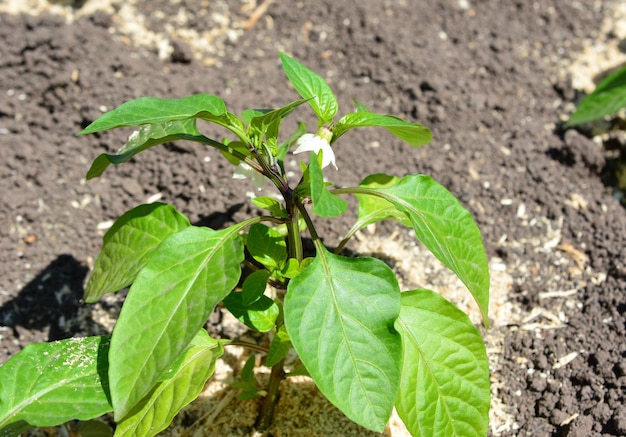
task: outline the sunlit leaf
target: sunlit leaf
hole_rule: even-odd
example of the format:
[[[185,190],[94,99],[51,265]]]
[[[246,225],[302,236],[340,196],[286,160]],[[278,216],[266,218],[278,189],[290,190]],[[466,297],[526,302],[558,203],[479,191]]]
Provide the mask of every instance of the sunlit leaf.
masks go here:
[[[284,53],[280,51],[280,57],[284,72],[296,90],[302,98],[308,101],[311,107],[320,120],[320,125],[329,124],[338,111],[338,106],[335,95],[332,90],[323,78],[319,75]]]
[[[347,114],[338,121],[333,128],[333,137],[332,142],[334,142],[348,130],[359,127],[381,127],[386,129],[392,134],[413,146],[422,146],[428,144],[432,139],[432,133],[428,128],[416,123],[411,123],[394,116],[377,114],[365,111],[361,106],[359,112]]]
[[[383,194],[383,198],[408,215],[418,239],[446,266],[452,270],[468,288],[480,308],[485,326],[489,324],[488,316],[489,288],[490,284],[488,262],[480,232],[471,215],[450,192],[430,177],[422,175],[411,175],[403,178],[388,188],[373,189],[377,192]]]
[[[276,146],[280,126],[283,119],[296,109],[299,106],[308,101],[306,99],[300,99],[280,108],[268,112],[261,115],[257,115],[251,119],[249,127],[260,133],[265,135],[267,142]]]
[[[104,114],[78,134],[81,135],[104,131],[125,126],[138,126],[148,124],[160,124],[193,118],[214,117],[221,117],[227,114],[226,106],[223,100],[218,97],[207,94],[197,94],[192,96],[181,98],[168,99],[152,97],[143,97],[126,102],[111,111]]]
[[[285,239],[278,231],[265,225],[257,223],[251,226],[248,233],[246,241],[246,247],[254,259],[265,266],[270,270],[277,269],[284,263],[287,257],[287,251]]]
[[[86,302],[96,302],[104,294],[118,291],[130,285],[158,246],[167,237],[191,225],[188,219],[176,210],[173,206],[161,203],[153,203],[136,207],[122,215],[107,232],[103,238],[103,247],[95,263],[93,272],[86,286],[84,298]]]
[[[87,420],[96,418],[112,410],[107,377],[108,355],[110,336],[74,338],[52,342],[27,345],[22,351],[12,357],[0,367],[0,435],[10,435],[21,427],[25,427],[24,422],[36,427],[57,426],[72,420]]]
[[[581,101],[576,110],[572,115],[567,123],[568,128],[569,127],[600,119],[606,116],[614,114],[623,108],[626,108],[626,67],[623,67],[599,83],[595,90]]]
[[[115,437],[128,436],[136,437],[147,436],[154,436],[168,427],[175,416],[182,408],[198,397],[208,380],[214,372],[217,359],[223,354],[224,350],[220,341],[211,338],[205,330],[201,329],[194,339],[190,342],[190,347],[184,354],[173,375],[156,384],[146,397],[139,402],[126,417],[117,424]]]
[[[321,157],[323,152],[321,151],[316,155],[311,155],[315,157],[310,160],[309,170],[311,185],[311,198],[313,205],[313,212],[322,217],[335,217],[344,214],[347,210],[348,205],[346,201],[330,193],[326,185],[320,164]]]
[[[421,289],[403,293],[400,315],[395,325],[402,338],[402,376],[396,406],[399,415],[412,435],[429,436],[486,437],[488,428],[490,399],[489,368],[485,347],[479,333],[465,313],[439,295],[431,291]]]
[[[164,371],[184,351],[217,304],[237,285],[241,274],[240,264],[244,257],[242,240],[239,236],[240,227],[234,226],[220,231],[199,227],[189,227],[166,238],[157,248],[137,277],[128,294],[112,336],[110,358],[110,375],[111,394],[116,420],[123,418],[153,387]]]
[[[281,325],[271,342],[269,350],[266,359],[266,366],[271,367],[279,363],[288,353],[291,347],[291,343],[288,334],[286,330],[285,325]]]
[[[250,328],[260,332],[267,332],[274,328],[276,320],[280,312],[278,305],[270,298],[264,295],[260,296],[256,301],[251,304],[245,305],[242,300],[242,292],[233,292],[223,299],[224,306],[233,314],[233,316]]]
[[[400,375],[401,341],[399,334],[393,329],[393,323],[399,314],[400,304],[400,291],[394,274],[388,266],[381,261],[371,258],[347,258],[332,254],[320,247],[313,263],[290,282],[284,304],[285,324],[293,346],[322,393],[352,420],[369,429],[382,432],[390,416],[397,394]]]
[[[355,194],[359,201],[358,216],[355,228],[360,229],[370,224],[389,219],[393,219],[398,221],[409,228],[412,224],[406,213],[400,211],[391,203],[379,197],[368,195]],[[387,188],[392,186],[399,181],[399,178],[382,174],[374,174],[366,177],[359,185],[360,187],[373,188]]]

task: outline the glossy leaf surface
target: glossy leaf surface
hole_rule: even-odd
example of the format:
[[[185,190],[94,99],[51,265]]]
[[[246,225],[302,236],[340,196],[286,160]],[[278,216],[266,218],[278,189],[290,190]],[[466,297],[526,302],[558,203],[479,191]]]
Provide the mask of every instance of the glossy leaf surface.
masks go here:
[[[107,232],[103,238],[103,247],[95,263],[93,272],[86,286],[84,298],[86,302],[96,302],[104,294],[118,291],[132,284],[137,274],[144,266],[154,251],[165,238],[189,226],[189,220],[172,206],[161,203],[152,203],[138,206],[122,215]]]
[[[122,421],[117,424],[115,437],[127,436],[138,437],[153,436],[168,427],[175,416],[182,408],[198,397],[208,380],[214,372],[217,359],[224,353],[223,345],[217,340],[211,338],[205,330],[201,329],[192,341],[189,349],[185,352],[181,362],[177,364],[176,369],[172,369],[173,374],[159,382],[149,393]]]
[[[182,98],[168,99],[152,97],[143,97],[126,102],[111,111],[104,114],[78,134],[81,135],[104,131],[125,126],[138,126],[148,124],[165,124],[171,122],[193,118],[205,118],[225,116],[227,113],[226,106],[223,100],[215,96],[207,94],[198,94]]]
[[[281,52],[280,57],[285,74],[303,99],[308,100],[311,107],[320,120],[320,125],[329,124],[338,111],[338,106],[336,98],[332,90],[321,76],[287,55]]]
[[[489,368],[485,347],[479,333],[465,313],[436,293],[429,290],[420,289],[403,293],[400,315],[395,325],[402,338],[403,349],[401,382],[396,407],[399,415],[411,433],[417,436],[485,437],[487,433],[490,399]]]
[[[250,328],[260,332],[267,332],[274,328],[276,320],[280,312],[278,305],[270,298],[266,296],[261,296],[255,302],[245,305],[242,300],[242,292],[233,292],[223,299],[224,306],[233,314],[233,316]]]
[[[34,426],[57,426],[74,419],[85,420],[96,418],[112,410],[107,378],[108,355],[110,336],[75,338],[46,343],[30,344],[0,367],[0,435],[4,435],[5,427],[17,429],[22,421]]]
[[[310,184],[311,199],[313,203],[313,212],[322,217],[335,217],[344,214],[347,210],[348,206],[347,202],[337,196],[332,194],[328,189],[325,182],[321,167],[319,163],[323,152],[316,155],[312,154],[309,166]]]
[[[334,142],[348,130],[359,127],[381,127],[386,129],[392,134],[413,146],[422,146],[428,144],[432,139],[432,133],[428,128],[416,123],[411,123],[394,116],[377,114],[363,111],[363,112],[350,113],[341,118],[333,128],[333,137],[332,142]]]
[[[312,264],[290,282],[284,304],[285,324],[293,346],[322,393],[352,420],[367,428],[382,432],[390,416],[397,394],[400,374],[401,342],[399,335],[394,329],[393,324],[399,313],[400,301],[400,292],[395,276],[389,267],[381,261],[371,258],[348,258],[335,255],[322,248],[317,254]]]
[[[600,119],[606,116],[614,114],[623,108],[626,108],[626,67],[623,67],[599,83],[595,90],[583,99],[567,123],[567,126],[574,126]]]
[[[239,235],[240,227],[234,226],[221,231],[198,227],[189,227],[166,238],[157,248],[144,268],[138,275],[128,294],[112,337],[110,356],[110,369],[111,393],[116,420],[123,418],[153,387],[161,375],[187,347],[215,307],[237,285],[241,272],[240,264],[243,260],[243,245]]]
[[[393,204],[398,210],[407,213],[417,237],[442,263],[453,271],[467,287],[476,301],[481,311],[484,323],[488,326],[489,280],[488,261],[480,232],[471,215],[450,192],[430,177],[422,175],[411,175],[403,178],[389,188],[375,189],[384,195],[383,199]]]

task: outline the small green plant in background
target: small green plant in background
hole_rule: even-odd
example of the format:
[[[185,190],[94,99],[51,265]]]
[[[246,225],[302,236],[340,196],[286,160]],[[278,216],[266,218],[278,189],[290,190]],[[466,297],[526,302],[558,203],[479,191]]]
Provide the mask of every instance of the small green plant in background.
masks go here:
[[[580,102],[576,110],[571,116],[565,127],[572,127],[602,119],[603,117],[615,114],[622,109],[626,107],[626,66],[616,71],[600,82],[592,93],[584,97]]]
[[[565,128],[578,127],[587,123],[591,123],[591,132],[584,132],[591,136],[607,133],[609,130],[616,129],[626,130],[626,120],[622,117],[611,123],[601,123],[598,127],[596,122],[608,116],[613,115],[626,108],[626,65],[613,73],[600,82],[592,93],[584,97],[566,124]],[[620,200],[623,206],[626,206],[626,150],[622,147],[617,157],[609,160],[605,170],[609,177],[610,184],[615,187],[614,197]]]
[[[87,173],[89,179],[100,176],[110,164],[119,164],[156,145],[177,140],[187,140],[218,149],[234,167],[235,178],[251,177],[259,188],[269,183],[280,193],[251,199],[265,213],[220,230],[191,225],[187,218],[167,203],[142,204],[122,215],[103,237],[103,246],[86,287],[85,301],[97,302],[104,294],[130,288],[111,336],[76,338],[27,346],[0,368],[0,435],[11,436],[31,427],[56,426],[72,420],[88,421],[113,412],[116,436],[153,436],[167,427],[178,412],[199,395],[231,339],[212,339],[203,327],[212,311],[221,304],[250,329],[267,333],[269,348],[249,343],[250,351],[263,351],[264,363],[272,369],[268,387],[256,388],[253,375],[254,359],[249,359],[236,386],[242,390],[242,398],[262,397],[257,426],[260,430],[270,427],[280,382],[285,376],[285,358],[292,347],[321,392],[351,420],[371,430],[382,432],[394,407],[412,435],[445,436],[487,436],[490,393],[488,360],[481,336],[465,313],[433,291],[422,289],[401,291],[394,273],[384,262],[374,258],[341,256],[341,249],[359,229],[381,220],[395,220],[413,229],[418,239],[465,283],[488,325],[489,270],[481,235],[469,212],[441,185],[426,175],[369,175],[356,187],[336,188],[326,179],[338,167],[333,150],[341,136],[356,127],[381,127],[415,147],[431,142],[429,129],[393,116],[377,114],[357,102],[356,111],[337,119],[338,105],[332,90],[320,76],[281,52],[282,69],[301,98],[276,110],[245,110],[240,118],[227,110],[223,100],[207,93],[179,99],[141,98],[124,103],[84,128],[82,135],[128,126],[139,127],[119,153],[98,156]],[[334,251],[326,247],[315,229],[314,216],[335,218],[347,211],[344,195],[357,196],[358,219]],[[314,133],[306,133],[303,124],[287,140],[279,135],[282,121],[301,105],[308,104],[319,121]],[[310,153],[296,181],[289,179],[283,163],[288,153]],[[220,141],[203,136],[195,124],[201,119],[226,128],[233,138]],[[306,258],[301,241],[305,230],[315,244],[314,256]]]

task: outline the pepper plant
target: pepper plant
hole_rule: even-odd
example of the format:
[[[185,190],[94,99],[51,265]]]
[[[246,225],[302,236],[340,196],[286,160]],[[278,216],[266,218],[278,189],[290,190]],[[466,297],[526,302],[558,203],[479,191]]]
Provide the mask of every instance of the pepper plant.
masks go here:
[[[252,177],[259,187],[271,182],[281,195],[257,197],[251,200],[264,213],[220,230],[192,225],[184,215],[165,203],[142,204],[122,215],[104,235],[103,246],[85,290],[85,302],[96,302],[104,295],[130,287],[112,334],[29,345],[0,367],[0,435],[10,436],[34,426],[54,426],[73,420],[88,421],[112,411],[116,436],[152,436],[165,429],[183,407],[197,397],[212,374],[217,360],[233,340],[211,338],[203,326],[219,304],[252,330],[267,333],[269,347],[249,343],[251,351],[262,354],[271,371],[268,387],[256,388],[252,374],[253,360],[249,361],[239,382],[243,398],[261,397],[257,429],[267,429],[271,424],[288,353],[292,347],[320,391],[350,419],[368,429],[382,432],[394,407],[412,435],[486,436],[490,394],[488,361],[481,336],[466,314],[435,292],[424,289],[401,291],[392,269],[376,258],[342,256],[342,248],[357,231],[380,220],[394,220],[413,229],[419,241],[464,282],[488,323],[489,271],[481,235],[469,212],[441,185],[426,175],[369,175],[356,187],[336,188],[326,178],[325,167],[336,164],[333,147],[352,128],[381,127],[415,147],[430,143],[432,133],[424,126],[392,116],[377,114],[358,102],[355,111],[337,119],[338,105],[330,86],[317,74],[282,52],[283,71],[301,98],[275,110],[245,110],[240,118],[227,110],[222,99],[205,93],[181,99],[141,98],[124,103],[87,126],[80,134],[89,134],[127,126],[138,127],[118,153],[99,155],[88,170],[87,179],[99,177],[110,164],[120,164],[153,146],[182,139],[218,149],[234,167],[235,178]],[[336,217],[347,211],[346,194],[358,198],[357,220],[336,249],[326,248],[316,230],[314,217]],[[319,121],[314,133],[306,133],[302,124],[289,139],[279,135],[282,121],[301,105],[309,105]],[[226,128],[233,137],[222,141],[204,136],[195,125],[201,119]],[[288,153],[310,153],[295,181],[289,179],[284,163]],[[306,230],[316,250],[307,258],[301,241]]]

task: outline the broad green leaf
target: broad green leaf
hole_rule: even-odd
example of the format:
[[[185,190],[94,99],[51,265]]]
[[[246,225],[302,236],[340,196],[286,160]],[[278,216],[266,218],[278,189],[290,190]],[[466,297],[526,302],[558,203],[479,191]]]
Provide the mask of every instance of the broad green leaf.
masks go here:
[[[26,422],[33,427],[56,426],[72,420],[89,420],[100,416],[112,410],[107,378],[108,355],[110,336],[74,338],[52,342],[27,345],[24,349],[0,366],[0,435],[9,435]]]
[[[410,219],[417,237],[442,263],[453,271],[468,288],[480,308],[485,326],[489,324],[488,316],[489,288],[490,284],[488,262],[480,232],[471,215],[450,192],[430,177],[422,175],[411,175],[403,178],[389,188],[380,188],[374,190],[383,195],[384,199],[393,204],[397,209],[406,213]]]
[[[185,352],[179,365],[172,376],[156,384],[146,397],[121,421],[117,424],[115,437],[127,436],[138,437],[155,435],[168,427],[173,419],[181,409],[198,397],[208,380],[214,372],[217,359],[223,354],[224,350],[220,341],[211,338],[203,328],[191,342],[191,347]]]
[[[250,128],[262,135],[265,135],[266,140],[269,144],[276,145],[281,122],[287,116],[299,106],[308,101],[305,99],[300,99],[278,109],[273,110],[261,115],[258,115],[251,119],[250,124]]]
[[[377,114],[370,112],[364,112],[361,107],[361,112],[351,113],[347,114],[339,120],[333,128],[333,137],[332,142],[335,142],[339,137],[352,128],[363,127],[383,127],[395,136],[405,141],[413,146],[422,146],[428,144],[432,139],[432,133],[428,128],[416,123],[411,123],[394,116]]]
[[[266,270],[262,269],[253,272],[247,276],[242,285],[242,289],[241,293],[242,299],[242,304],[245,306],[252,304],[258,300],[264,293],[267,287],[267,283],[270,277],[270,272]]]
[[[280,268],[287,258],[287,252],[285,238],[276,230],[265,225],[257,223],[251,226],[248,233],[246,241],[246,246],[249,252],[255,260],[267,267],[271,271]]]
[[[274,217],[287,217],[287,213],[283,204],[276,199],[272,197],[268,196],[259,196],[251,199],[252,203],[259,208],[265,209],[271,212]]]
[[[105,153],[100,155],[94,160],[87,173],[86,177],[88,180],[101,176],[111,163],[115,165],[126,162],[139,153],[147,149],[161,144],[191,137],[202,137],[196,127],[196,119],[188,119],[177,121],[169,121],[162,123],[143,125],[130,136],[126,144],[115,154],[109,154]]]
[[[95,263],[93,272],[86,286],[84,298],[86,302],[96,302],[106,293],[118,291],[130,285],[158,246],[166,237],[190,226],[189,220],[172,206],[161,203],[152,203],[138,206],[122,215],[107,232],[103,238],[103,247]]]
[[[398,392],[401,358],[401,340],[399,334],[392,328],[400,309],[400,291],[394,274],[388,266],[379,260],[371,258],[348,258],[332,254],[318,244],[318,251],[314,262],[289,283],[284,305],[285,324],[293,346],[322,393],[353,421],[369,429],[382,432],[390,416]]]
[[[278,305],[270,298],[264,295],[260,296],[260,298],[251,304],[247,305],[242,304],[242,292],[233,292],[223,299],[224,305],[233,315],[238,320],[250,328],[260,332],[267,332],[275,327],[276,320],[280,313]]]
[[[214,308],[238,283],[241,273],[240,263],[244,260],[243,245],[239,236],[240,226],[233,226],[220,231],[199,227],[189,227],[164,239],[137,276],[128,294],[112,336],[109,375],[111,394],[116,420],[123,418],[152,388],[166,368],[172,364],[188,346],[192,339],[203,325]]]
[[[289,80],[302,98],[308,101],[311,107],[320,120],[320,125],[325,125],[331,123],[338,110],[338,106],[336,98],[332,90],[323,78],[319,75],[284,53],[280,52],[280,57],[284,71]]]
[[[281,325],[278,329],[271,343],[266,359],[265,366],[271,367],[279,363],[288,353],[291,347],[291,343],[288,334],[286,330],[285,325]]]
[[[400,316],[395,325],[402,338],[402,376],[396,406],[399,415],[411,433],[416,436],[486,437],[488,429],[488,416],[490,403],[489,368],[485,347],[479,333],[465,313],[439,295],[429,290],[420,289],[402,293]]]
[[[357,222],[353,228],[360,229],[370,224],[380,221],[390,219],[394,219],[406,226],[411,227],[411,222],[405,213],[400,211],[392,204],[381,198],[373,196],[356,194],[359,204]],[[374,174],[366,177],[359,185],[359,187],[374,188],[387,188],[392,186],[399,181],[399,178],[382,174]]]
[[[568,128],[569,127],[593,121],[615,113],[626,107],[626,67],[623,67],[600,82],[594,91],[583,99],[567,123]]]
[[[322,217],[335,217],[344,214],[347,210],[348,205],[346,201],[330,193],[326,185],[320,164],[323,152],[321,151],[316,155],[316,159],[310,159],[309,170],[311,185],[311,198],[313,205],[313,212]]]
[[[226,106],[223,100],[218,97],[207,94],[197,94],[190,97],[169,99],[150,97],[143,97],[126,102],[111,111],[104,114],[84,129],[78,135],[90,134],[126,126],[138,126],[146,124],[160,124],[193,118],[225,117],[227,113]]]

